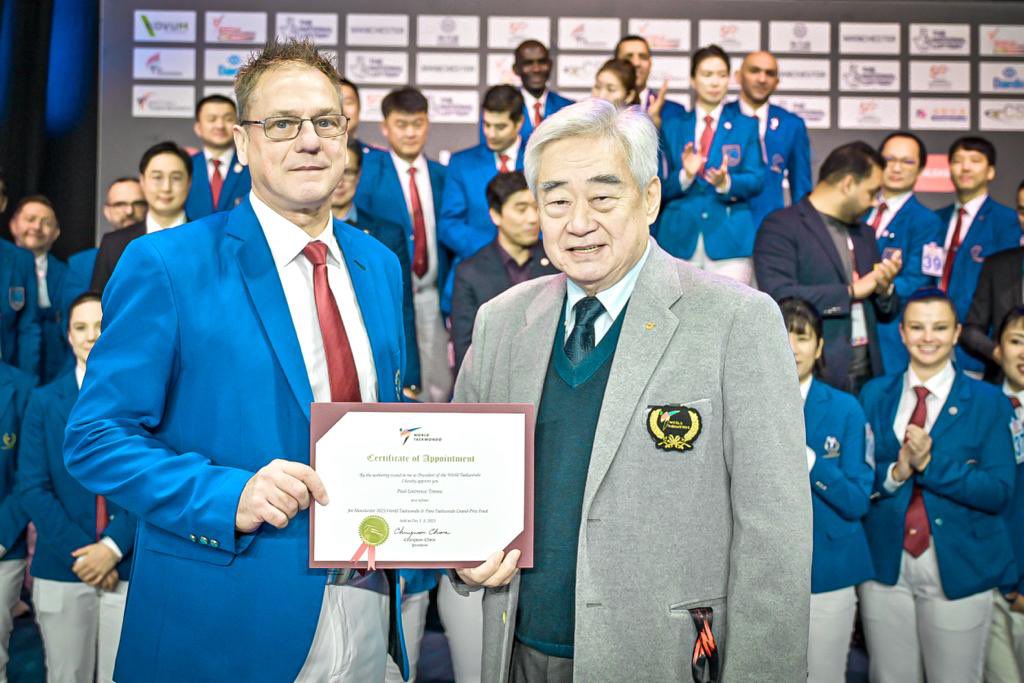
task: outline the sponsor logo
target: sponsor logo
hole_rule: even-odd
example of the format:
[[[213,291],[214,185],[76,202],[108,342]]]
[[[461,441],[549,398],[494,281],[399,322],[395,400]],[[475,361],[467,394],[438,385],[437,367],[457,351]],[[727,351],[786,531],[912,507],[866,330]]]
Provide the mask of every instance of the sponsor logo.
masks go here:
[[[211,25],[216,33],[213,39],[217,42],[254,42],[258,39],[256,30],[250,30],[226,20],[226,15],[219,15],[211,18]],[[211,39],[208,35],[207,40]]]
[[[237,74],[242,64],[242,60],[240,56],[236,54],[232,54],[225,60],[226,64],[218,64],[217,69],[217,75],[220,76],[234,78]]]
[[[812,42],[808,38],[808,26],[803,22],[797,22],[793,24],[791,38],[789,42],[789,47],[791,51],[803,52],[812,50],[813,46]]]
[[[389,59],[386,55],[376,55],[369,53],[363,53],[355,54],[349,53],[346,63],[347,70],[352,78],[357,82],[364,80],[370,82],[403,82],[406,77],[406,65],[400,60]]]
[[[969,114],[967,109],[963,107],[934,107],[930,109],[919,107],[915,109],[914,117],[919,121],[929,121],[937,123],[969,123]]]
[[[195,88],[190,86],[135,86],[132,93],[133,105],[133,116],[145,117],[192,118],[195,98]]]
[[[950,79],[950,70],[948,65],[942,64],[934,64],[929,67],[928,76],[928,89],[949,89],[953,87],[953,83]]]
[[[316,43],[326,43],[331,44],[336,43],[337,15],[300,15],[288,14],[286,15],[278,15],[278,32],[284,39],[305,40],[311,40]]]
[[[911,38],[913,45],[922,53],[941,51],[963,51],[967,44],[967,38],[960,36],[952,35],[943,28],[934,28],[920,25],[918,33]]]
[[[897,41],[897,37],[892,35],[878,34],[847,33],[843,35],[843,42],[848,43],[888,45],[894,45]]]
[[[684,30],[680,25],[679,31],[674,33],[661,28],[663,22],[643,20],[635,24],[631,23],[629,33],[644,36],[653,51],[676,51],[688,49],[689,42],[686,38],[689,34],[689,21],[677,22],[686,25]]]
[[[864,89],[885,88],[892,88],[896,83],[898,74],[882,70],[875,66],[867,64],[849,63],[847,70],[842,75],[843,83],[852,88]]]
[[[808,124],[815,123],[827,123],[829,118],[829,113],[823,108],[814,106],[807,102],[796,100],[791,100],[789,109],[792,113],[804,119]]]
[[[991,46],[991,54],[996,55],[1010,55],[1019,56],[1024,55],[1024,42],[1014,38],[1006,38],[1000,36],[1001,27],[986,27],[986,36]]]
[[[134,13],[134,40],[141,42],[191,42],[195,40],[196,28],[196,11],[159,11],[137,10]]]
[[[1024,80],[1016,68],[1007,66],[999,74],[993,77],[992,84],[993,89],[998,90],[1019,90],[1024,89]]]
[[[1024,103],[1009,103],[990,104],[982,109],[983,117],[1002,124],[1008,125],[1024,125]]]
[[[191,27],[191,23],[187,21],[164,21],[157,19],[151,19],[147,14],[141,14],[140,19],[149,37],[154,38],[162,37],[183,36],[187,35],[190,31]]]
[[[455,123],[473,123],[477,121],[479,109],[478,96],[475,91],[427,91],[423,93],[428,97],[430,117],[432,121]]]

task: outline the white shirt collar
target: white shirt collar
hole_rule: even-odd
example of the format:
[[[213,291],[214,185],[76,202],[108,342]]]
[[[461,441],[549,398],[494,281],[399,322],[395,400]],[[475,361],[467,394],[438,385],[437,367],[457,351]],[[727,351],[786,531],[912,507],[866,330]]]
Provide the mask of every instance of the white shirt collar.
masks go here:
[[[521,137],[516,136],[515,140],[511,146],[500,152],[493,152],[496,163],[499,161],[499,155],[504,154],[508,157],[510,164],[514,167],[515,163],[517,160],[521,144]]]
[[[428,168],[425,157],[421,152],[412,163],[407,162],[400,157],[391,149],[390,155],[402,181],[405,182],[408,176],[408,172],[411,167],[416,168],[418,177],[422,177],[422,175],[428,173]]]
[[[955,370],[951,361],[947,361],[944,368],[923,383],[909,366],[904,377],[904,391],[912,391],[914,387],[923,386],[943,404],[947,400],[956,376]]]
[[[703,123],[706,116],[710,115],[712,118],[712,125],[717,126],[717,122],[719,121],[723,111],[724,102],[718,105],[715,109],[710,112],[706,112],[697,104],[694,105],[694,112],[697,118],[698,122]]]
[[[548,92],[547,88],[539,97],[535,97],[528,92],[525,88],[521,88],[521,92],[523,96],[528,111],[532,118],[534,111],[534,103],[539,102],[541,105],[541,112],[544,112],[546,105],[546,100]]]
[[[276,267],[279,271],[301,255],[303,250],[310,242],[318,240],[327,245],[329,258],[333,258],[337,263],[341,263],[341,252],[333,231],[329,228],[333,225],[330,217],[318,236],[312,237],[299,227],[276,212],[259,199],[254,191],[250,191],[250,202],[267,240]]]
[[[767,120],[769,111],[769,104],[767,101],[758,108],[755,109],[741,98],[737,99],[741,113],[748,116],[757,118],[762,121]]]
[[[221,161],[221,168],[225,174],[229,168],[234,156],[234,148],[229,146],[222,154],[218,155],[211,150],[204,147],[203,151],[208,164],[214,159]]]
[[[974,198],[962,205],[957,202],[956,207],[957,211],[962,206],[966,211],[967,216],[973,221],[982,206],[988,197],[987,193]],[[954,212],[954,217],[955,219],[956,212]]]
[[[807,402],[806,401],[809,394],[809,391],[814,378],[812,374],[804,381],[800,383],[800,391],[803,401]]]
[[[37,275],[42,276],[46,275],[48,267],[48,253],[34,256]]]
[[[891,215],[893,215],[899,211],[913,195],[913,189],[905,192],[887,199],[886,199],[879,195],[879,203],[884,202],[886,205],[886,211]]]
[[[617,282],[610,287],[596,294],[596,298],[600,301],[606,312],[612,320],[616,319],[628,302],[640,273],[650,253],[650,238],[643,254],[636,264]],[[586,297],[586,293],[578,284],[567,278],[567,298],[566,321],[569,322],[570,313],[577,302]]]
[[[183,210],[171,223],[170,225],[163,227],[157,224],[153,216],[152,212],[147,212],[146,219],[146,233],[149,234],[165,229],[173,228],[182,225],[186,222],[186,215]]]
[[[1005,379],[1002,388],[1003,392],[1006,396],[1011,397],[1016,397],[1024,406],[1024,389],[1020,392],[1014,393],[1008,382]]]
[[[75,369],[75,375],[78,388],[80,390],[82,386],[86,372],[86,366],[76,362]]]

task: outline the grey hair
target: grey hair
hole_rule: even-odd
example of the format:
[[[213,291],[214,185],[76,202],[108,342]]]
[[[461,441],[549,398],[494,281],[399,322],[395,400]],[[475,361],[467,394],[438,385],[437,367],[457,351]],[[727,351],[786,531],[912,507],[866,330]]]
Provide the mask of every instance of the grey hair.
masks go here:
[[[636,106],[620,109],[608,101],[596,98],[589,98],[564,108],[543,120],[531,135],[525,151],[524,164],[525,174],[529,188],[536,195],[540,160],[544,149],[553,142],[572,137],[613,140],[622,148],[631,174],[639,190],[643,190],[658,171],[658,132],[651,119]]]

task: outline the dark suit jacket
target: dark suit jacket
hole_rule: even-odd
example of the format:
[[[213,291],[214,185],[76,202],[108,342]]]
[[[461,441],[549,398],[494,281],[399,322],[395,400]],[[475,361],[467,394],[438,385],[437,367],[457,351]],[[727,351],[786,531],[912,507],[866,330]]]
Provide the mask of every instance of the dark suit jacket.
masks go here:
[[[777,300],[795,296],[812,303],[823,317],[825,378],[832,386],[849,391],[848,370],[852,353],[850,339],[852,326],[848,279],[827,227],[807,198],[797,204],[771,213],[765,218],[756,237],[753,257],[758,287]],[[872,375],[882,374],[882,362],[877,331],[877,322],[892,320],[899,312],[899,297],[895,292],[889,296],[874,295],[867,300],[864,307],[868,333]],[[862,222],[851,234],[856,254],[856,271],[866,276],[880,259],[873,231]]]
[[[133,240],[146,234],[146,227],[145,220],[125,228],[106,233],[102,238],[92,275],[90,290],[95,292],[102,293],[127,245]]]
[[[1022,288],[1024,281],[1024,246],[998,253],[987,258],[982,266],[977,285],[966,319],[959,344],[970,354],[985,363],[985,378],[995,382],[1002,373],[992,359],[997,342],[994,338],[1003,319],[1014,308],[1023,305]]]
[[[451,323],[455,354],[455,369],[457,374],[471,342],[474,323],[478,309],[485,303],[511,287],[502,257],[502,251],[495,239],[474,255],[457,265],[452,301]],[[533,248],[529,268],[529,279],[558,272],[545,255],[542,245],[539,241]]]

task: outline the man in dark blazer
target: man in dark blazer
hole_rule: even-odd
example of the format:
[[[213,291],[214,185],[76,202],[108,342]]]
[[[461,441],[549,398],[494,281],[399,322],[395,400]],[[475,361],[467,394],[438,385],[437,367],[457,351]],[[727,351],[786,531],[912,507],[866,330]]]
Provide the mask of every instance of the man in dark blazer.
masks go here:
[[[455,357],[456,374],[471,343],[474,322],[480,306],[511,287],[542,275],[549,275],[557,272],[545,254],[539,239],[540,224],[537,204],[522,173],[518,172],[497,175],[487,184],[486,193],[490,218],[497,227],[497,237],[473,256],[457,266],[451,318]]]
[[[758,286],[777,300],[795,296],[812,303],[824,318],[824,338],[825,380],[838,388],[856,393],[866,380],[883,372],[877,333],[877,322],[890,320],[899,313],[899,301],[892,282],[903,263],[898,253],[885,260],[880,259],[873,232],[857,218],[872,207],[881,186],[884,161],[875,149],[860,141],[841,146],[832,151],[821,167],[818,184],[806,198],[795,205],[769,214],[758,231],[754,249],[754,264]]]
[[[248,168],[240,163],[236,155],[231,131],[237,120],[237,112],[234,102],[226,96],[214,94],[203,98],[196,104],[193,130],[202,143],[202,148],[192,158],[192,181],[186,204],[186,212],[193,221],[217,211],[229,210],[235,207],[251,188],[251,180]]]
[[[134,225],[111,232],[103,236],[93,271],[90,289],[97,292],[103,291],[127,245],[133,240],[144,235],[184,224],[188,221],[185,208],[190,186],[193,166],[190,156],[174,142],[166,141],[152,146],[144,153],[140,162],[140,181],[148,206],[148,211],[144,220]]]
[[[960,346],[974,358],[985,364],[985,380],[997,381],[1001,373],[999,366],[994,357],[997,342],[994,337],[1005,316],[1014,309],[1024,304],[1024,246],[997,253],[987,258],[982,266],[977,285],[960,338]]]

